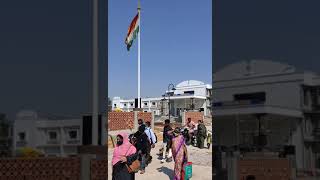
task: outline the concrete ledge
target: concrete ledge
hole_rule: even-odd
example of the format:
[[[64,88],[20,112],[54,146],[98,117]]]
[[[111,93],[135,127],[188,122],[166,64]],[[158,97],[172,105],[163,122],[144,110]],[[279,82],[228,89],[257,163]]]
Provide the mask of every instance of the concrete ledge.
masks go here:
[[[130,130],[131,129],[126,129],[128,130],[120,130],[110,131],[109,129],[108,133],[109,135],[114,136],[115,136],[121,133],[128,133],[128,135],[137,131],[134,131],[134,129]]]
[[[84,146],[78,146],[78,153],[81,154],[85,154],[100,155],[106,155],[107,150],[107,146],[96,146],[90,145],[86,145]]]

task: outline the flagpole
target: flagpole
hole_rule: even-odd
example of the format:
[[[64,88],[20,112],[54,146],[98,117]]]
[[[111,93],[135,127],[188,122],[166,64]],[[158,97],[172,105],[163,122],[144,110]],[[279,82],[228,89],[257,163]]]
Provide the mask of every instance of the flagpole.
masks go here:
[[[140,4],[140,0],[138,0],[138,9],[137,7],[138,11],[139,26],[138,39],[138,108],[141,108],[141,102],[140,97],[141,99],[140,95],[141,97],[140,90],[141,90],[140,87],[140,38],[141,28],[140,24],[141,18],[140,11],[141,9]]]

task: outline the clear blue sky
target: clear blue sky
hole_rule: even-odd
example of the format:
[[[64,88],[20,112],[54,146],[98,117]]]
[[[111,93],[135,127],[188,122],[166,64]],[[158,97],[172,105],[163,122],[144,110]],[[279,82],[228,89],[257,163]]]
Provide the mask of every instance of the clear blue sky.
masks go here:
[[[212,0],[206,0],[197,1],[193,0],[169,0],[153,1],[141,0],[141,97],[158,97],[164,93],[169,83],[177,84],[182,81],[191,79],[204,81],[206,83],[211,83],[212,71]],[[129,98],[137,98],[137,38],[128,53],[124,42],[128,27],[131,21],[137,12],[137,0],[109,0],[108,11],[108,82],[108,96],[111,97],[117,96]]]

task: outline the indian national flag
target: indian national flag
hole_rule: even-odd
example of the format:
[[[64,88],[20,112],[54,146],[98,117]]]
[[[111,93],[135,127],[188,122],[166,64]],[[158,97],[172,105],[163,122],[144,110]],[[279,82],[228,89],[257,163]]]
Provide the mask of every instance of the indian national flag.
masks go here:
[[[132,44],[134,39],[135,39],[138,34],[139,30],[139,12],[134,18],[131,23],[128,29],[127,35],[125,41],[125,42],[127,46],[127,47],[128,52]]]

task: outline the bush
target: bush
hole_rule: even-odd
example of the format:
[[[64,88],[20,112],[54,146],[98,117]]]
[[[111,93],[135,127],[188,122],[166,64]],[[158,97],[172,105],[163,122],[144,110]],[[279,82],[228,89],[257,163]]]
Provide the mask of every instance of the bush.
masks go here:
[[[44,155],[40,152],[32,148],[26,147],[22,148],[21,148],[17,150],[16,156],[21,157],[40,157]]]

